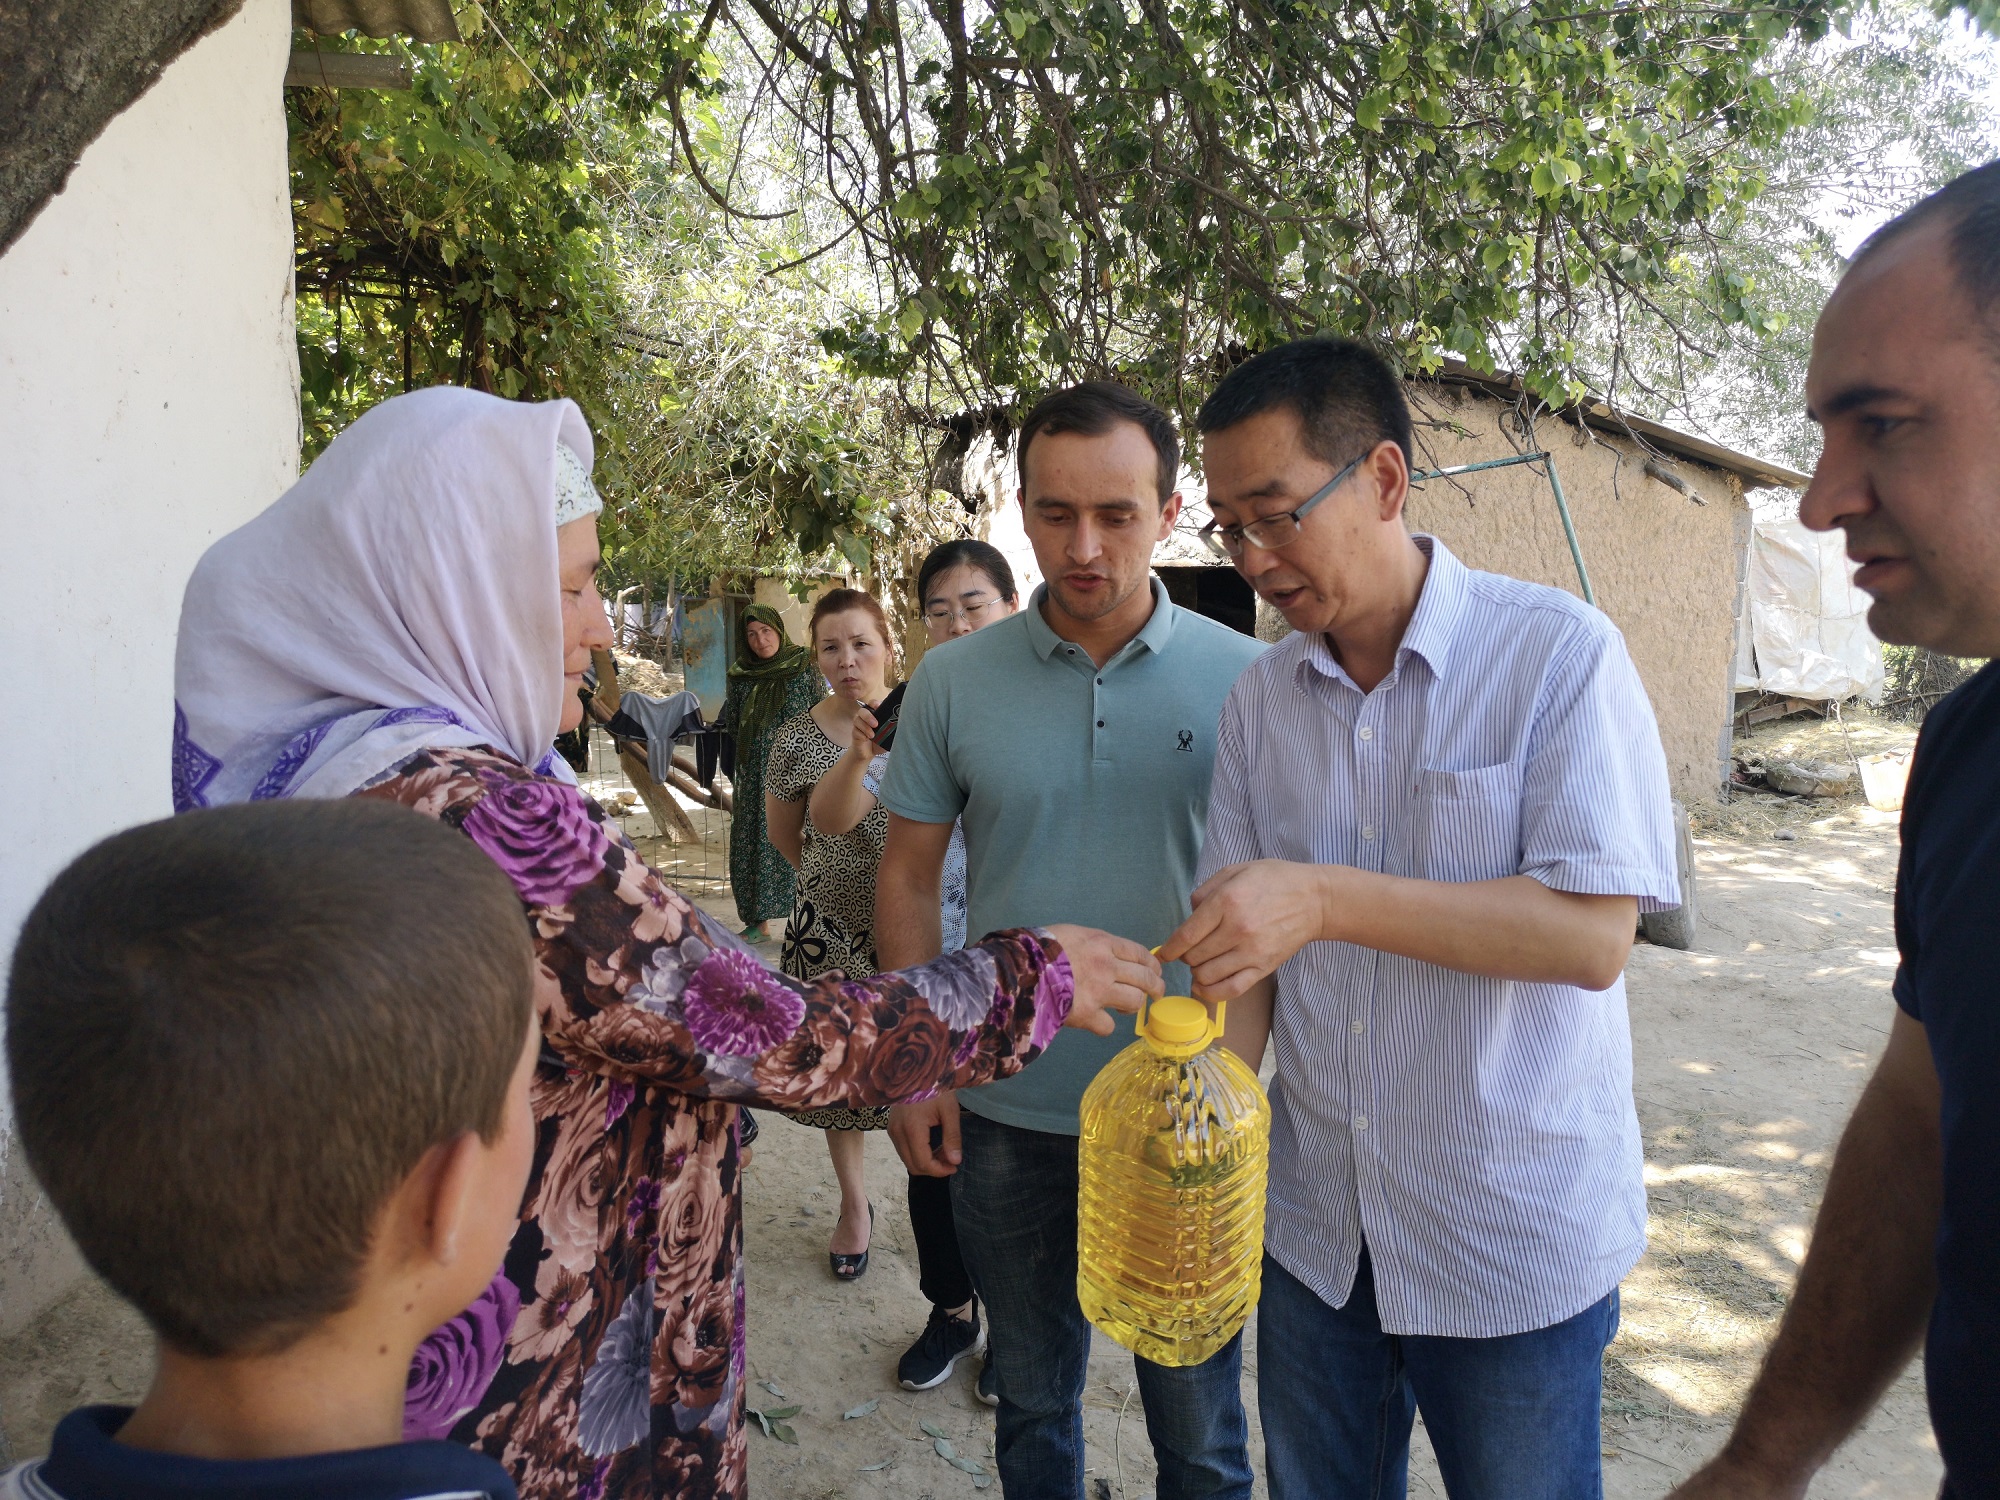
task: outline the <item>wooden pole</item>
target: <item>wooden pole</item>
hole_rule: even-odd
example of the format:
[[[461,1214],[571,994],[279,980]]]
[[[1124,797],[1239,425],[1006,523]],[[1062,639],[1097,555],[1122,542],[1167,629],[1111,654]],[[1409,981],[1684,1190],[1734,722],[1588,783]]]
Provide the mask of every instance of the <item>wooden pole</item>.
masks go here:
[[[651,814],[662,836],[674,845],[702,842],[701,834],[667,788],[660,785],[651,774],[645,750],[635,742],[619,740],[617,744],[621,767]]]

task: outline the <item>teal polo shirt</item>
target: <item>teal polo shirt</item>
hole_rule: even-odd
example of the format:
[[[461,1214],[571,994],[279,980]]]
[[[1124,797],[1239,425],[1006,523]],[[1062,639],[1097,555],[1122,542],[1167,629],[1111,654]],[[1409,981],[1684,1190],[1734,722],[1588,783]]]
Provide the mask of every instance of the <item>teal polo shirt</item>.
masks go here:
[[[1042,617],[1043,587],[1017,615],[927,651],[907,690],[881,801],[901,817],[937,825],[963,818],[969,877],[968,934],[1064,922],[1100,928],[1154,947],[1186,918],[1202,844],[1220,712],[1228,690],[1265,644],[1172,604],[1155,578],[1153,613],[1140,633],[1100,669],[1083,649],[1059,638]],[[1110,1039],[1066,1027],[1041,1058],[1011,1079],[959,1093],[963,1107],[1002,1124],[1077,1136],[1081,1095],[1104,1063],[1133,1040],[1132,1020],[1122,1016]],[[1187,970],[1178,964],[1168,970],[1168,989],[1186,993]]]

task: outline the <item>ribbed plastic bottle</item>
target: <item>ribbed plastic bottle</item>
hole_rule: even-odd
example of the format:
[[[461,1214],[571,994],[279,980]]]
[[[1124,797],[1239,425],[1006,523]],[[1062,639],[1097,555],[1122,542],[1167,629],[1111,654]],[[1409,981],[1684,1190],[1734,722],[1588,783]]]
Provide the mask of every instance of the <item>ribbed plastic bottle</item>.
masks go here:
[[[1220,1349],[1240,1330],[1259,1299],[1270,1129],[1270,1105],[1252,1070],[1220,1043],[1224,1006],[1212,1021],[1201,1001],[1170,995],[1141,1010],[1137,1041],[1100,1070],[1081,1103],[1078,1294],[1086,1318],[1117,1342],[1159,1365],[1196,1365]]]

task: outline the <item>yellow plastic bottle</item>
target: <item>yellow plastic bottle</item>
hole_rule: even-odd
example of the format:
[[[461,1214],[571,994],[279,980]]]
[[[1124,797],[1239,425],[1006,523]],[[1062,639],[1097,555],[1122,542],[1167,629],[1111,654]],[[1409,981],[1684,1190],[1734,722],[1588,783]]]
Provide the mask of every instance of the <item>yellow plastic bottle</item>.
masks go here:
[[[1078,1294],[1085,1316],[1117,1342],[1161,1366],[1189,1366],[1207,1359],[1239,1332],[1259,1298],[1271,1116],[1267,1097],[1248,1065],[1220,1044],[1224,1007],[1211,1020],[1204,1004],[1186,995],[1155,1000],[1138,1018],[1139,1039],[1102,1068],[1081,1103]]]

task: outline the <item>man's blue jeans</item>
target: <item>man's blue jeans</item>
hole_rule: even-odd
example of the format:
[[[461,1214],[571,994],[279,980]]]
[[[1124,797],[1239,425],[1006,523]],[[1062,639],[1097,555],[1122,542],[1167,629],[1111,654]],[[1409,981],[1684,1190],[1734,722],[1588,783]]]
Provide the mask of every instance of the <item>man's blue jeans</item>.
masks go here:
[[[998,1396],[996,1459],[1006,1500],[1083,1500],[1085,1467],[1082,1413],[1091,1330],[1077,1299],[1078,1139],[1000,1124],[965,1112],[961,1116],[963,1161],[951,1180],[959,1241],[985,1311]],[[1176,1370],[1136,1358],[1139,1392],[1159,1471],[1158,1500],[1249,1500],[1253,1479],[1247,1452],[1247,1422],[1241,1400],[1241,1335],[1200,1366]]]
[[[1259,1310],[1258,1387],[1271,1500],[1399,1500],[1406,1494],[1409,1445],[1415,1412],[1421,1408],[1448,1494],[1455,1500],[1598,1500],[1602,1496],[1600,1418],[1603,1351],[1617,1331],[1618,1293],[1552,1327],[1496,1338],[1396,1336],[1381,1330],[1369,1257],[1364,1250],[1347,1305],[1335,1310],[1267,1255]]]

